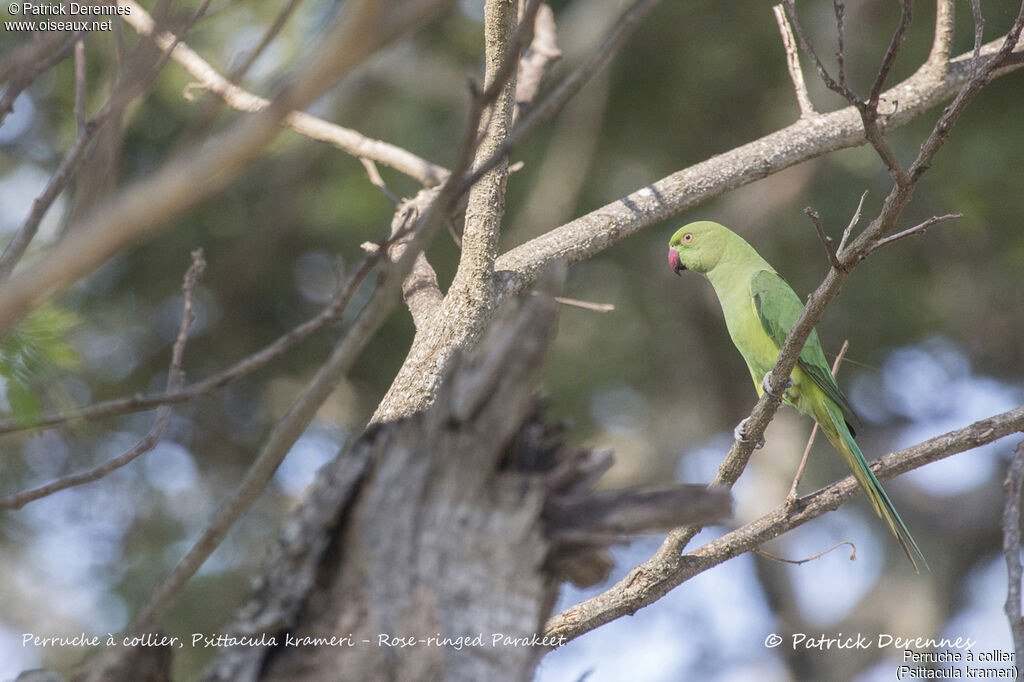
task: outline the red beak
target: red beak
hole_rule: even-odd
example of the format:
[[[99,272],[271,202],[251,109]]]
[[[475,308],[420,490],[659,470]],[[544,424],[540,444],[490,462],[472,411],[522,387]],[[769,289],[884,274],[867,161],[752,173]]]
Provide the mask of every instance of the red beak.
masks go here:
[[[674,248],[670,248],[668,254],[668,262],[670,267],[676,274],[681,276],[681,271],[685,270],[686,268],[681,262],[679,254]]]

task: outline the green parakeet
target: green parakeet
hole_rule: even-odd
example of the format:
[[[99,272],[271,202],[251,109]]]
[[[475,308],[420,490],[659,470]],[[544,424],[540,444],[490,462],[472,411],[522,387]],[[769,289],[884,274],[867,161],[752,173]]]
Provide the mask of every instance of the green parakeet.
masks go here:
[[[767,375],[774,367],[781,347],[803,308],[803,303],[778,273],[743,238],[716,222],[703,221],[689,224],[681,228],[670,238],[668,258],[670,267],[678,274],[687,269],[700,273],[711,282],[720,302],[730,336],[746,362],[760,397],[765,391]],[[886,522],[917,572],[918,566],[915,555],[928,567],[922,553],[865,459],[854,438],[854,434],[846,418],[853,417],[853,411],[832,375],[816,332],[812,331],[803,348],[783,397],[784,401],[813,418],[846,463],[878,514]]]

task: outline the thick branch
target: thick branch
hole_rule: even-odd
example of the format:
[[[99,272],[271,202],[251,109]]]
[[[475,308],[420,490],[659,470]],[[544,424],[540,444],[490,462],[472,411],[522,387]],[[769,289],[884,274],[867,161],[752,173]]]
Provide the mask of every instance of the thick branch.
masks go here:
[[[493,302],[493,271],[504,208],[506,183],[508,175],[508,159],[503,159],[497,166],[487,173],[470,189],[461,241],[461,255],[457,272],[450,288],[449,295],[470,309],[491,309]],[[500,87],[493,102],[488,106],[479,131],[482,139],[476,151],[474,166],[478,167],[493,155],[508,136],[515,107],[515,73],[504,78],[503,69],[511,70],[513,61],[518,64],[518,50],[513,39],[519,4],[514,0],[488,0],[485,5],[485,68],[484,81],[485,91]]]
[[[373,422],[384,422],[408,416],[429,406],[433,400],[445,369],[458,349],[471,345],[478,336],[494,305],[482,306],[466,299],[464,286],[453,286],[444,301],[436,323],[426,328],[417,328],[417,333],[406,359],[373,416]],[[537,126],[569,99],[605,64],[660,0],[637,0],[615,25],[596,52],[576,71],[567,78],[546,98],[532,109],[515,128],[505,142],[498,147],[462,181],[460,192],[469,190],[483,177],[505,161],[507,153],[535,130]],[[493,283],[500,282],[500,275],[492,276],[485,288],[499,295],[505,293]],[[527,4],[523,25],[529,25],[529,10],[539,5],[534,0]],[[469,281],[474,277],[472,270],[460,268],[459,277]],[[509,59],[503,69],[507,70],[518,63]],[[486,269],[493,273],[493,264]]]
[[[1007,567],[1007,596],[1004,609],[1011,629],[1017,660],[1024,654],[1024,618],[1022,618],[1022,580],[1024,580],[1024,567],[1021,562],[1022,495],[1024,490],[1024,440],[1017,447],[1008,470],[1004,486],[1006,496],[1003,519],[1003,551]]]
[[[611,589],[558,614],[548,621],[545,630],[547,636],[574,638],[620,616],[633,613],[663,596],[673,587],[698,574],[733,557],[756,548],[779,535],[837,508],[857,495],[861,489],[851,476],[797,500],[794,506],[781,505],[765,516],[723,536],[688,554],[681,556],[669,567],[649,561],[637,567]],[[1024,429],[1024,407],[1019,407],[888,455],[873,463],[873,469],[879,480],[883,481],[943,458],[975,448]]]
[[[629,236],[716,196],[829,152],[865,144],[864,129],[858,112],[853,106],[809,119],[801,120],[784,129],[675,173],[512,249],[498,258],[496,266],[504,295],[519,293],[531,284],[546,265],[555,261],[574,263],[591,257]],[[971,52],[954,59],[942,79],[934,79],[932,71],[921,70],[881,96],[887,101],[900,101],[900,108],[884,122],[887,130],[903,125],[954,94],[969,80]],[[1003,40],[987,43],[981,50],[982,59],[988,59],[998,52]],[[996,70],[993,75],[999,75],[1021,66],[1014,64]]]
[[[937,0],[936,21],[933,44],[927,62],[923,68],[931,68],[935,73],[935,78],[941,78],[944,74],[949,61],[950,53],[954,32],[954,0]]]
[[[458,177],[468,170],[484,102],[474,99],[458,156],[454,174],[446,180],[427,209],[420,215],[413,228],[415,235],[401,255],[384,274],[383,278],[366,307],[301,394],[274,428],[238,489],[210,523],[172,572],[154,591],[130,627],[131,632],[138,633],[153,627],[178,596],[190,579],[221,542],[235,522],[242,516],[261,493],[284,457],[311,422],[320,407],[355,361],[365,346],[397,305],[402,283],[412,268],[416,258],[428,244],[452,209],[458,195]],[[113,652],[110,660],[101,660],[93,670],[90,679],[103,680],[104,671],[121,663],[124,649]]]

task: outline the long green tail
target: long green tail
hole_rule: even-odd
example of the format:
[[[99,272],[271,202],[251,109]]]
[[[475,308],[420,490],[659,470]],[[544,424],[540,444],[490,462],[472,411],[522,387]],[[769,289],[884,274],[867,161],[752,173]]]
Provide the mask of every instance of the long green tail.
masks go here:
[[[925,568],[929,568],[926,559],[885,491],[869,466],[864,456],[849,430],[841,411],[826,399],[820,401],[826,413],[820,416],[817,420],[828,439],[840,454],[870,501],[878,515],[886,521],[890,529],[897,539],[916,572],[920,573],[915,554],[919,557]]]

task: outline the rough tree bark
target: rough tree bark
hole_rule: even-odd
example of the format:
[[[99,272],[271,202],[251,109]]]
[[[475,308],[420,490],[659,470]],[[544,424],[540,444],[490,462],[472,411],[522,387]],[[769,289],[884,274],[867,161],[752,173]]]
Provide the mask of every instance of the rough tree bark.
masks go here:
[[[306,549],[322,542],[325,529],[331,539],[316,563],[297,573],[312,590],[290,606],[294,613],[287,626],[294,637],[351,636],[355,646],[280,647],[262,652],[243,647],[239,656],[226,657],[211,668],[206,680],[377,679],[529,679],[538,650],[530,647],[508,647],[498,656],[481,655],[477,649],[430,645],[402,648],[379,644],[378,636],[424,638],[437,633],[449,637],[480,632],[529,636],[538,630],[550,607],[553,585],[541,571],[548,548],[539,520],[544,498],[539,479],[500,469],[500,459],[507,443],[529,412],[555,322],[554,301],[538,297],[497,326],[484,345],[487,352],[462,361],[431,411],[369,432],[334,462],[333,489],[317,488],[335,499],[326,507],[321,499],[305,506],[309,513],[322,514],[326,508],[342,512],[339,518],[302,525],[302,510],[295,520]],[[280,585],[296,578],[294,564],[279,566],[281,581],[267,581],[257,594],[269,597],[274,607],[249,606],[248,625],[238,624],[236,631],[265,632],[267,615],[287,619],[287,609],[279,609]]]
[[[601,579],[609,566],[603,546],[634,530],[670,526],[685,518],[721,518],[729,513],[729,496],[697,486],[677,486],[668,491],[633,493],[613,498],[584,492],[610,462],[598,455],[552,447],[534,413],[534,394],[556,323],[556,304],[549,292],[504,306],[475,353],[458,357],[432,409],[413,417],[372,428],[325,467],[311,491],[286,525],[248,604],[240,611],[231,628],[233,636],[247,639],[243,645],[224,651],[205,672],[205,682],[249,680],[528,680],[544,647],[492,640],[497,635],[530,640],[550,613],[560,579]],[[433,635],[441,638],[482,637],[462,647],[424,641]],[[341,645],[294,646],[305,637],[343,638]],[[653,495],[649,509],[673,509],[668,517],[637,513]],[[398,647],[393,637],[412,637],[417,646]],[[580,542],[581,529],[597,540]],[[275,645],[252,646],[273,636]]]

